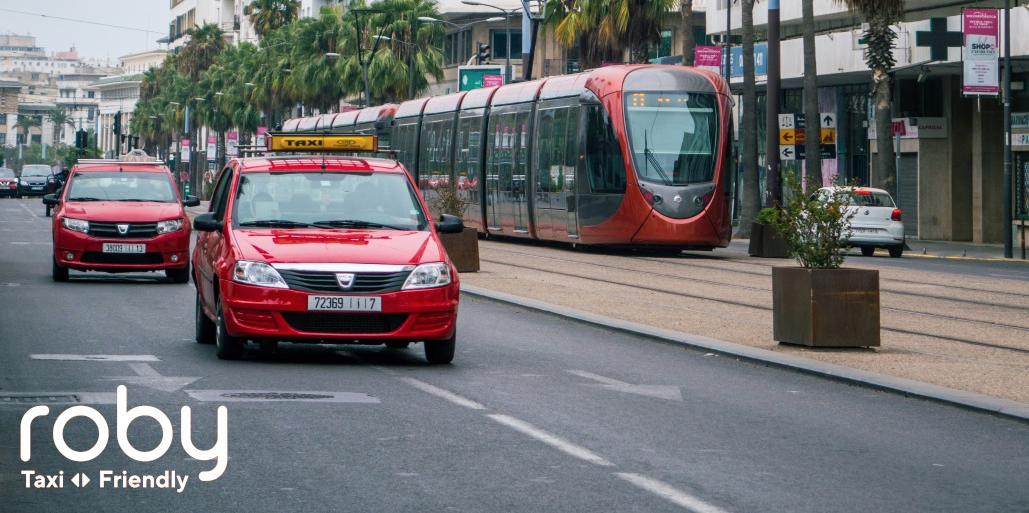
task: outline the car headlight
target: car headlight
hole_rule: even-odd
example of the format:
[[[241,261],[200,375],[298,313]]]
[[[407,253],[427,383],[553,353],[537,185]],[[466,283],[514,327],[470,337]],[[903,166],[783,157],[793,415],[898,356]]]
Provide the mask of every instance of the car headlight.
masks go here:
[[[61,219],[62,226],[67,229],[74,231],[85,233],[88,233],[89,229],[89,223],[88,221],[65,217]]]
[[[184,220],[180,218],[171,220],[161,221],[157,224],[157,230],[158,234],[165,234],[173,232],[182,229],[184,225]]]
[[[265,262],[247,261],[237,261],[235,265],[233,276],[233,280],[240,283],[267,287],[280,288],[289,288],[281,276],[274,268]]]
[[[403,290],[433,288],[448,285],[451,283],[450,267],[445,263],[440,262],[438,263],[429,263],[420,265],[410,274],[402,288]]]

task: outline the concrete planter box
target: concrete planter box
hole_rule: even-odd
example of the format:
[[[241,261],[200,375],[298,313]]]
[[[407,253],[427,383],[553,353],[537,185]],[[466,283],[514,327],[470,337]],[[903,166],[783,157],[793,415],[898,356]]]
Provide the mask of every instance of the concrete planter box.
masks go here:
[[[773,333],[775,340],[784,343],[816,347],[880,347],[880,303],[878,270],[852,269],[809,269],[797,267],[774,267],[772,272],[773,284]]]
[[[790,256],[788,244],[783,240],[774,226],[756,223],[752,223],[751,235],[748,253],[752,256],[756,257],[773,258],[787,258]]]
[[[445,250],[456,267],[458,272],[477,272],[480,268],[480,264],[478,246],[478,237],[476,228],[467,227],[460,233],[441,233],[440,237]]]

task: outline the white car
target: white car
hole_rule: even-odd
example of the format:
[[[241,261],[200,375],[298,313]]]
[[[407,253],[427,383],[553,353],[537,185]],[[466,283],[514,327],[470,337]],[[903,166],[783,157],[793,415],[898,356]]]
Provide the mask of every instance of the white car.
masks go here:
[[[889,193],[882,189],[859,187],[851,189],[854,194],[848,210],[854,213],[850,223],[850,244],[859,248],[864,256],[872,256],[876,248],[887,248],[891,257],[900,258],[903,252],[905,237],[901,211],[896,205]]]

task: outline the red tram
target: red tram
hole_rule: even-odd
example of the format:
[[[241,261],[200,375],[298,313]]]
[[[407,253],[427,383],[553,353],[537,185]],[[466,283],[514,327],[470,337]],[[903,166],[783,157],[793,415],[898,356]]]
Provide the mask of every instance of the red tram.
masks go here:
[[[727,246],[731,236],[731,211],[735,173],[731,171],[731,101],[727,84],[717,74],[685,66],[609,66],[587,72],[378,106],[356,111],[289,120],[282,127],[287,132],[375,133],[381,146],[395,150],[430,204],[438,188],[453,183],[469,207],[464,214],[465,224],[487,234],[568,242],[574,244],[708,249]]]

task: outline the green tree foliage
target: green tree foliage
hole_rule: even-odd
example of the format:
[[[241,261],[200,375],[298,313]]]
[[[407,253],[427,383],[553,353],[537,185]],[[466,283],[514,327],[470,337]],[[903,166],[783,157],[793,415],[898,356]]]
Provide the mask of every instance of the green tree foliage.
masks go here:
[[[300,2],[296,0],[254,0],[245,7],[243,12],[248,18],[258,36],[263,39],[268,34],[280,29],[297,19],[297,15],[300,8]]]
[[[820,185],[810,180],[806,192],[799,179],[790,173],[783,177],[787,195],[784,199],[785,209],[778,211],[767,209],[778,214],[768,216],[790,248],[792,254],[802,267],[816,269],[835,269],[840,267],[844,261],[848,250],[849,228],[854,212],[847,208],[853,196],[853,190],[849,188],[830,188],[819,192]]]
[[[186,33],[190,39],[183,47],[175,64],[177,69],[192,80],[198,80],[201,74],[207,70],[226,46],[224,35],[220,27],[213,22],[190,28]]]
[[[631,63],[644,63],[648,61],[647,45],[660,43],[660,30],[664,16],[677,4],[676,0],[546,0],[544,7],[547,23],[555,24],[555,36],[558,42],[566,47],[578,46],[584,67],[596,67],[605,62],[622,62],[625,51],[629,50]]]
[[[59,145],[63,139],[63,136],[65,127],[75,127],[75,123],[66,110],[58,107],[53,109],[48,113],[47,118],[53,125],[53,133],[55,145]]]

